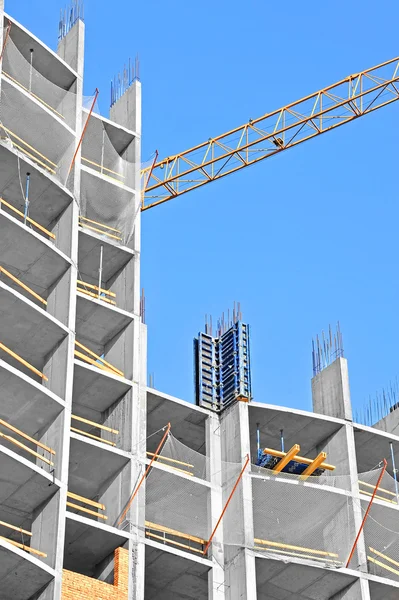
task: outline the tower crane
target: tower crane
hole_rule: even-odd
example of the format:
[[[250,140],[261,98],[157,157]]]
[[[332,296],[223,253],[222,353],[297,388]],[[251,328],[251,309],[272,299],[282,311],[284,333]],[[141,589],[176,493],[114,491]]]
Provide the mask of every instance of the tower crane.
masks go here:
[[[250,119],[247,123],[178,154],[159,160],[157,156],[152,165],[142,171],[142,198],[141,211],[146,210],[268,158],[399,100],[399,56],[364,71],[352,75],[312,94],[256,119]]]

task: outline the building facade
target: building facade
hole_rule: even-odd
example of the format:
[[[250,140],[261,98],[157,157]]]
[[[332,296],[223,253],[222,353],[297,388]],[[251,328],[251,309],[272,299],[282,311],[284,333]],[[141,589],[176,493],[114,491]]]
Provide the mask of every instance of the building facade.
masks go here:
[[[241,398],[218,412],[170,396],[146,385],[146,329],[140,308],[140,181],[141,83],[129,77],[122,93],[115,96],[108,119],[96,113],[95,98],[83,97],[84,25],[78,14],[62,24],[56,53],[5,12],[0,0],[1,94],[0,115],[0,600],[153,600],[328,600],[393,600],[399,596],[399,512],[391,457],[399,459],[399,434],[395,412],[372,428],[353,423],[346,360],[340,356],[312,379],[313,413]],[[313,478],[257,467],[257,432],[264,447],[310,461],[322,454],[333,469]],[[348,559],[386,457],[388,468],[348,566]]]

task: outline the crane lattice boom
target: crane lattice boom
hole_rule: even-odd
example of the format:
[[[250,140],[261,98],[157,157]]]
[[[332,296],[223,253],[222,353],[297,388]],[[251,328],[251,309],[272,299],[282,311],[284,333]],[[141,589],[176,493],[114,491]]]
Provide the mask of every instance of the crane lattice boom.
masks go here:
[[[243,125],[174,156],[159,161],[142,171],[143,187],[142,210],[146,210],[187,192],[265,159],[385,106],[399,99],[399,56],[362,72],[350,76],[317,92]]]

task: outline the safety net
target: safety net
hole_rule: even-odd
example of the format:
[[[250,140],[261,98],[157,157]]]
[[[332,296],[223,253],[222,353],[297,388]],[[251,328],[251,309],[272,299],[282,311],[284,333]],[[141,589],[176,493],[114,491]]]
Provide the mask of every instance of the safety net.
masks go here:
[[[34,57],[31,64],[21,53],[11,38],[8,38],[4,53],[2,68],[3,75],[0,108],[0,136],[2,143],[8,143],[34,161],[37,165],[56,177],[64,184],[66,179],[74,151],[75,135],[73,130],[75,126],[74,119],[76,108],[76,94],[74,90],[66,90],[51,81],[34,68]]]

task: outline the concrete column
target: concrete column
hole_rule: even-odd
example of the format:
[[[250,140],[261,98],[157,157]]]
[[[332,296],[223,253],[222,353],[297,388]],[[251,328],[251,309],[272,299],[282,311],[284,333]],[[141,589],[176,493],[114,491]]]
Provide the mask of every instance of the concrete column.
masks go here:
[[[245,600],[256,600],[257,592],[255,583],[256,579],[255,557],[249,549],[253,547],[254,541],[252,486],[249,470],[242,477],[242,482],[229,506],[229,515],[225,521],[228,530],[235,529],[237,537],[234,544],[229,544],[229,535],[225,537],[225,573],[226,589],[225,594],[226,600],[234,600],[238,598]],[[249,419],[248,404],[241,402],[237,402],[224,412],[221,417],[222,460],[228,463],[237,463],[237,476],[245,462],[247,453],[250,456]],[[231,478],[225,492],[226,497],[234,484]]]
[[[216,414],[211,413],[206,421],[206,445],[208,460],[208,478],[212,485],[208,502],[209,530],[211,532],[215,526],[223,510],[223,496],[222,485],[223,481],[222,470],[221,447],[221,428],[219,418]],[[225,594],[224,552],[223,531],[223,525],[221,524],[217,530],[208,554],[212,561],[213,567],[208,574],[208,598],[211,600],[225,600]]]
[[[319,373],[312,379],[312,386],[313,408],[314,412],[351,421],[352,417],[347,359],[340,357]]]
[[[312,380],[312,390],[313,408],[315,412],[345,420],[340,429],[319,450],[325,450],[328,454],[328,461],[336,465],[342,475],[349,474],[349,488],[352,498],[351,521],[353,525],[348,533],[348,555],[361,525],[362,517],[359,495],[357,464],[354,434],[352,423],[352,409],[351,404],[347,361],[343,358],[338,358],[330,365],[317,374]],[[350,568],[367,572],[367,564],[366,551],[363,534],[361,535]],[[370,596],[368,582],[362,580],[356,588],[356,595],[352,597],[352,588],[341,598],[350,599],[354,597],[364,600],[369,600]]]

